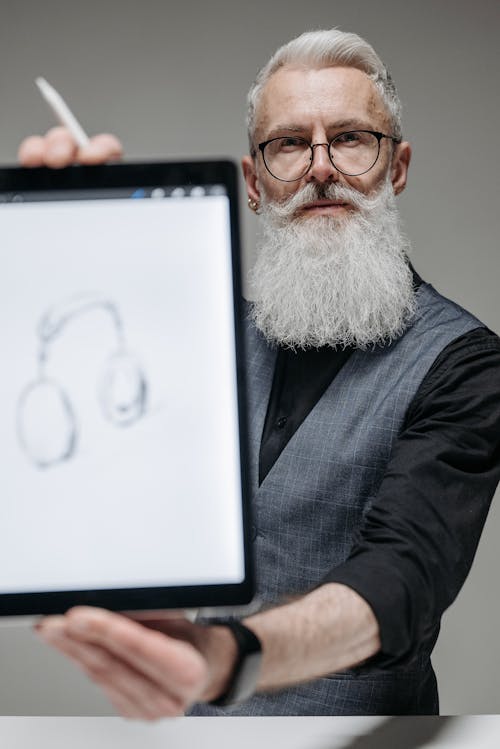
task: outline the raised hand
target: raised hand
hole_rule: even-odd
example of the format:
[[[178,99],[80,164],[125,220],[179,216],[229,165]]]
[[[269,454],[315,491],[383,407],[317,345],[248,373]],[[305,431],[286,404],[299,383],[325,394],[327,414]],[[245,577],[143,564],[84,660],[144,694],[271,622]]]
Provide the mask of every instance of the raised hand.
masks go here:
[[[74,164],[96,165],[121,159],[123,152],[122,144],[117,137],[111,134],[100,134],[93,136],[85,146],[79,148],[66,127],[58,126],[49,130],[45,136],[33,135],[24,139],[18,148],[18,160],[23,167],[32,167],[47,166],[53,168],[61,168]]]

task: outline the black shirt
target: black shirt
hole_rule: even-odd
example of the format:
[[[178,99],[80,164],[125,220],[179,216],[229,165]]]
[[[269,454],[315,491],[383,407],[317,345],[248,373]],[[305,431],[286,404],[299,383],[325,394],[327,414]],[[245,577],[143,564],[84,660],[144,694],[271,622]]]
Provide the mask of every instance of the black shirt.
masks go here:
[[[342,582],[357,591],[371,606],[379,623],[382,646],[377,662],[383,667],[415,655],[422,647],[428,652],[433,646],[441,614],[454,600],[470,568],[492,497],[500,476],[500,338],[486,328],[477,328],[456,339],[441,352],[423,380],[410,406],[377,496],[357,534],[348,559],[329,573],[322,582]],[[259,479],[261,483],[288,441],[331,383],[353,351],[325,348],[301,351],[279,349],[262,438],[259,463]]]

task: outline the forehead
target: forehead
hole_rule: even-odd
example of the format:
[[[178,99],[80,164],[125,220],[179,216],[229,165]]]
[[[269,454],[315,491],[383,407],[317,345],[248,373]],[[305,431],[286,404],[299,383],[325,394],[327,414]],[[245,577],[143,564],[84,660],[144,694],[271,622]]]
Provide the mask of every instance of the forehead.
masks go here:
[[[259,135],[264,135],[274,129],[288,125],[312,130],[319,124],[327,128],[343,121],[357,121],[361,124],[383,129],[388,125],[389,117],[380,95],[373,82],[364,72],[357,69],[338,66],[318,68],[290,67],[285,66],[272,75],[263,89],[257,110],[256,124]]]

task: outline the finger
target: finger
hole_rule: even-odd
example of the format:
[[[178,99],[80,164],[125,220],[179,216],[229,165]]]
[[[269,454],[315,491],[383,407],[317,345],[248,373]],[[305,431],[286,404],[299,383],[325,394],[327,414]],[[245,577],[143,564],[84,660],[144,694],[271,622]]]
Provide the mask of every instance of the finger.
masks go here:
[[[121,142],[113,134],[100,134],[92,137],[87,145],[79,148],[77,155],[77,159],[81,164],[92,165],[101,164],[110,161],[116,161],[121,159],[123,154],[123,148]]]
[[[67,128],[61,126],[55,127],[48,131],[45,137],[45,141],[44,162],[46,166],[53,168],[62,168],[70,165],[75,161],[77,152],[77,146],[73,138]]]
[[[44,165],[45,140],[42,136],[36,135],[25,138],[20,145],[18,151],[18,160],[23,167],[39,167]]]
[[[67,614],[69,633],[78,639],[100,645],[128,663],[156,683],[182,699],[190,699],[202,689],[208,676],[208,667],[200,653],[190,644],[149,629],[121,615],[100,609],[84,607],[77,607]]]
[[[119,712],[125,717],[153,720],[160,717],[175,716],[182,714],[187,706],[179,700],[165,692],[127,664],[120,661],[99,646],[80,642],[67,635],[67,621],[62,617],[49,617],[36,629],[43,640],[53,646],[79,666],[93,682],[99,685]]]
[[[99,685],[104,693],[115,709],[122,717],[130,719],[138,719],[151,721],[169,717],[180,717],[185,712],[181,710],[172,711],[169,707],[164,706],[164,700],[153,699],[144,709],[124,698],[122,694],[117,691],[112,687]]]
[[[86,607],[78,607],[69,611],[67,615],[67,633],[80,641],[99,645],[143,674],[170,694],[184,701],[193,701],[201,692],[208,678],[208,666],[201,654],[189,643],[169,637],[157,631],[148,629],[140,624],[113,612]]]
[[[124,718],[133,719],[140,718],[141,716],[136,706],[122,697],[124,696],[112,688],[100,686],[103,693],[119,715]]]

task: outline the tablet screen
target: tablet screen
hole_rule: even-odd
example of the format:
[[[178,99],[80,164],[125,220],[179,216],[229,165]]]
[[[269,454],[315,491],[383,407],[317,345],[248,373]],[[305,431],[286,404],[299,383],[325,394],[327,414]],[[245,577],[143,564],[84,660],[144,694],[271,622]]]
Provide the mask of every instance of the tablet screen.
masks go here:
[[[99,590],[164,589],[157,606],[211,602],[202,591],[209,586],[236,588],[246,581],[242,477],[241,404],[238,387],[231,215],[230,195],[224,181],[169,183],[167,176],[148,185],[133,183],[129,185],[107,187],[102,179],[95,185],[46,190],[3,191],[0,198],[1,256],[0,293],[0,339],[3,354],[0,435],[2,478],[0,569],[0,596],[11,603],[11,595],[97,590],[96,602],[110,604]],[[169,598],[167,589],[176,589],[177,595]],[[37,607],[49,600],[36,597]]]

